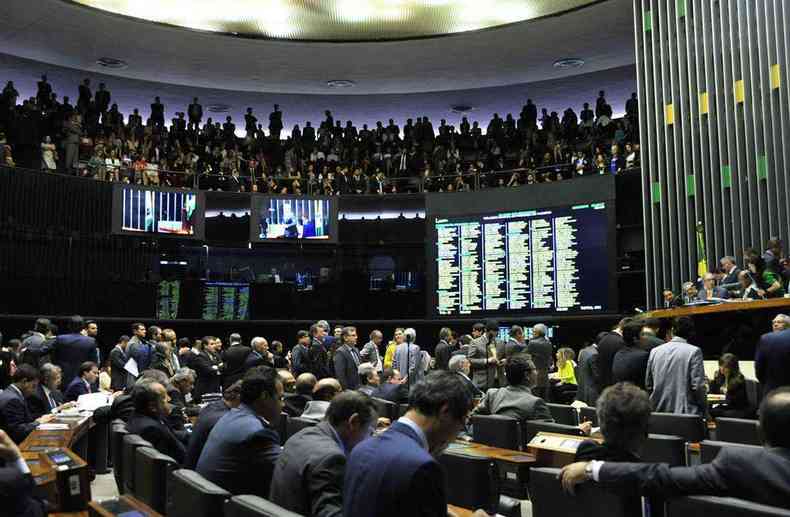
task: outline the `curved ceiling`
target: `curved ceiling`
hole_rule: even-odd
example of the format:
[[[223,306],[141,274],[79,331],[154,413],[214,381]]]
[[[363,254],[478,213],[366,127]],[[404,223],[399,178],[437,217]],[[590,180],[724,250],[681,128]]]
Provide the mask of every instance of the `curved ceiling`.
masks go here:
[[[0,5],[0,46],[6,54],[56,65],[122,77],[186,86],[238,91],[295,94],[338,94],[349,95],[433,92],[522,84],[605,70],[634,64],[634,26],[631,0],[607,0],[562,14],[485,30],[466,32],[436,38],[367,42],[316,42],[254,39],[186,29],[139,20],[58,0],[1,0]],[[555,60],[578,57],[585,61],[584,68],[571,70],[554,67]],[[327,81],[340,79],[355,82],[353,88],[328,89]],[[121,61],[121,68],[108,69],[96,64],[102,57]],[[216,3],[223,7],[229,0]]]
[[[221,4],[214,0],[69,0],[75,3],[134,18],[192,29],[256,37],[304,40],[357,41],[400,39],[442,35],[494,27],[556,14],[596,2],[597,0],[310,0],[224,0]]]

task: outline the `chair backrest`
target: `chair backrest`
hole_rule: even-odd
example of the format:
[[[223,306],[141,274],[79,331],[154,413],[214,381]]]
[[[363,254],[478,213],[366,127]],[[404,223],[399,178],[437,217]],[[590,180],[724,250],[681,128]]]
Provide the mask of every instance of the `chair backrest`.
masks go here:
[[[596,408],[592,407],[581,407],[579,411],[579,415],[580,423],[587,421],[591,422],[594,427],[598,427],[598,418]]]
[[[760,432],[758,420],[731,418],[716,418],[716,437],[718,441],[730,442],[753,445],[762,445],[763,440]]]
[[[551,403],[546,403],[556,423],[567,425],[578,425],[578,412],[574,407],[567,405]]]
[[[449,452],[440,455],[440,461],[444,467],[446,472],[448,492],[447,499],[448,503],[465,508],[483,509],[490,514],[496,514],[499,500],[499,490],[498,471],[495,464],[490,458],[478,456],[471,456]]]
[[[554,423],[541,421],[527,421],[524,426],[524,441],[525,445],[529,443],[536,434],[540,432],[545,432],[579,436],[584,436],[583,432],[577,426],[573,426]]]
[[[650,416],[648,424],[648,432],[654,434],[659,434],[681,436],[688,442],[695,443],[700,442],[706,438],[706,426],[703,418],[696,415],[689,415],[653,412]]]
[[[185,469],[180,469],[171,473],[167,491],[167,517],[215,517],[223,515],[223,508],[225,501],[231,497],[230,493],[217,485],[209,481],[196,472]]]
[[[290,417],[286,412],[282,412],[278,421],[277,426],[277,430],[280,437],[280,445],[284,445],[287,439],[288,424]]]
[[[472,427],[473,441],[495,447],[514,450],[521,450],[523,443],[521,436],[521,425],[518,420],[510,417],[499,415],[473,415],[470,420]]]
[[[299,417],[290,417],[287,422],[286,440],[303,429],[309,427],[317,425],[317,421],[305,418]]]
[[[134,477],[135,497],[160,513],[166,513],[168,473],[178,468],[176,461],[172,458],[159,452],[155,449],[147,447],[138,447],[135,454]]]
[[[672,466],[682,466],[686,465],[686,440],[679,436],[653,434],[649,434],[648,438],[643,446],[641,453],[642,461],[650,463],[666,463]]]
[[[693,515],[721,517],[790,517],[790,510],[755,503],[739,499],[727,497],[699,496],[689,496],[670,499],[666,502],[666,517],[686,517]]]
[[[302,517],[301,515],[287,510],[267,500],[257,496],[251,495],[241,495],[233,497],[225,502],[224,517]]]
[[[391,422],[395,422],[399,417],[399,409],[398,404],[379,398],[373,397],[372,400],[376,408],[379,417],[388,418]]]
[[[599,486],[592,484],[584,484],[576,487],[576,495],[572,497],[567,496],[562,490],[558,477],[560,470],[555,468],[531,468],[529,484],[533,517],[619,517],[632,516],[634,511],[629,511],[626,499],[605,490]]]
[[[136,449],[140,447],[146,447],[153,448],[153,445],[138,435],[132,434],[127,434],[123,436],[122,455],[123,480],[125,493],[135,495],[135,471]]]
[[[734,443],[719,441],[706,440],[700,443],[700,462],[704,464],[712,462],[718,454],[722,448],[732,448],[747,449],[757,451],[761,450],[762,446],[751,445]]]
[[[745,379],[745,383],[747,398],[750,407],[756,414],[756,409],[759,407],[763,397],[762,388],[761,384],[757,381],[752,379]]]
[[[398,417],[400,417],[404,415],[407,411],[409,406],[407,403],[402,403],[398,405],[399,410],[398,411]]]
[[[119,494],[123,494],[125,490],[123,472],[123,437],[128,434],[125,422],[119,419],[111,422],[110,433],[110,455],[113,466],[113,472]]]

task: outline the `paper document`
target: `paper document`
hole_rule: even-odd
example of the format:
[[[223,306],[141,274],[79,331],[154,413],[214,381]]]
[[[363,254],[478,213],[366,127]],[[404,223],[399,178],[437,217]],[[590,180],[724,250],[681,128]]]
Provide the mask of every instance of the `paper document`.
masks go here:
[[[38,425],[37,429],[42,430],[68,430],[70,425],[62,423],[44,423]]]
[[[100,392],[98,393],[94,393],[82,395],[78,397],[77,404],[80,411],[94,411],[100,407],[111,405],[111,399],[108,393]]]
[[[139,376],[139,371],[137,363],[134,358],[129,358],[129,359],[124,366],[124,369],[135,377],[135,378]]]

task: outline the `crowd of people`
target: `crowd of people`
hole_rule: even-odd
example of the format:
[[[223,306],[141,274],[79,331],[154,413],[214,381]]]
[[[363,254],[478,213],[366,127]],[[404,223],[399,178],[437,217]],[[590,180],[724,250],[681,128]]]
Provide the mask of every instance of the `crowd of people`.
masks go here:
[[[713,380],[705,376],[702,352],[695,344],[695,326],[689,317],[676,318],[667,331],[658,319],[626,318],[578,352],[551,342],[542,323],[529,330],[514,324],[506,341],[500,340],[498,321],[473,324],[468,335],[442,327],[436,347],[420,347],[414,328],[397,328],[389,341],[381,330],[372,330],[362,345],[356,327],[319,321],[296,334],[293,346],[255,336],[247,346],[237,332],[230,335],[226,347],[218,337],[178,338],[174,331],[136,322],[108,353],[102,354],[97,345],[98,323],[71,317],[68,332],[62,333],[47,319],[39,318],[28,333],[7,342],[0,355],[0,461],[14,459],[14,450],[37,425],[47,422],[85,394],[101,391],[111,394],[110,418],[125,420],[128,432],[140,435],[162,453],[234,494],[256,494],[302,515],[386,516],[391,515],[446,515],[445,476],[436,459],[451,442],[469,435],[468,416],[476,414],[504,415],[523,421],[554,421],[546,401],[597,407],[602,442],[584,442],[577,451],[577,461],[564,470],[562,483],[571,493],[575,484],[589,480],[627,484],[664,493],[722,493],[787,508],[786,481],[790,468],[786,430],[790,413],[790,316],[779,314],[770,332],[760,338],[754,368],[766,395],[758,413],[768,448],[754,455],[720,457],[711,465],[679,469],[637,463],[651,411],[709,417],[754,418],[758,409],[748,397],[737,357],[724,353]],[[765,487],[737,480],[735,468],[751,458],[769,482]],[[279,420],[283,414],[313,423],[281,444]],[[377,400],[409,405],[407,412],[395,422],[380,417]],[[724,399],[711,407],[706,398],[708,392],[725,394]],[[583,435],[593,432],[590,422],[580,424]],[[127,368],[132,358],[137,368]]]
[[[120,112],[104,82],[94,91],[89,78],[79,85],[76,104],[67,95],[59,98],[44,74],[38,84],[36,95],[20,102],[18,92],[10,80],[0,94],[0,145],[3,165],[39,169],[132,184],[303,195],[378,194],[420,191],[462,191],[491,187],[508,187],[561,180],[589,174],[617,174],[639,165],[638,106],[635,93],[626,103],[626,116],[616,120],[603,90],[592,107],[586,102],[578,115],[570,107],[561,115],[537,107],[530,98],[517,116],[494,114],[485,128],[464,116],[457,128],[442,119],[436,128],[426,116],[406,120],[401,128],[393,119],[357,128],[350,119],[344,123],[327,110],[320,124],[295,125],[284,139],[282,110],[275,104],[265,127],[251,107],[246,110],[242,132],[229,115],[223,122],[205,116],[198,97],[166,125],[167,108],[156,96],[145,119],[137,107],[127,116]]]

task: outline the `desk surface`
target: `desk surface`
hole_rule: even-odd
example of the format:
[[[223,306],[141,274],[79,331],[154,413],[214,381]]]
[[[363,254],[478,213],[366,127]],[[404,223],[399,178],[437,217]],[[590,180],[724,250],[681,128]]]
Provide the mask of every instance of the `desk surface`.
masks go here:
[[[497,448],[473,442],[457,441],[448,446],[447,452],[465,455],[485,457],[492,459],[510,463],[523,464],[531,464],[535,463],[535,459],[534,455],[521,451]]]
[[[123,495],[118,498],[119,500],[128,504],[133,509],[138,511],[147,517],[162,517],[161,515],[143,503],[132,496],[128,495]],[[86,510],[79,512],[71,512],[51,513],[49,517],[88,517],[90,512]],[[110,513],[103,509],[100,502],[92,501],[88,505],[95,510],[101,515],[111,516],[116,514]]]
[[[84,416],[78,419],[74,418],[59,417],[50,422],[54,424],[64,424],[68,425],[68,429],[47,430],[37,429],[31,432],[25,440],[20,445],[20,451],[39,452],[51,448],[71,448],[81,437],[85,435],[94,424],[90,416]]]
[[[776,298],[767,300],[727,302],[717,304],[696,306],[680,307],[669,309],[660,309],[651,311],[645,314],[647,317],[660,318],[669,318],[683,316],[690,316],[752,310],[777,309],[790,306],[790,298]]]
[[[448,504],[448,511],[452,511],[457,517],[472,517],[474,512],[471,510]]]

